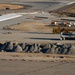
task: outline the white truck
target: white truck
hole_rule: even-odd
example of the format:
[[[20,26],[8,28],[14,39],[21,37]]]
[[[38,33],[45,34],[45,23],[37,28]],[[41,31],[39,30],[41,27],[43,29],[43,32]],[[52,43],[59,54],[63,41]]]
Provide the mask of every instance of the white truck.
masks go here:
[[[60,40],[71,39],[75,39],[75,32],[66,33],[62,32],[60,34]]]

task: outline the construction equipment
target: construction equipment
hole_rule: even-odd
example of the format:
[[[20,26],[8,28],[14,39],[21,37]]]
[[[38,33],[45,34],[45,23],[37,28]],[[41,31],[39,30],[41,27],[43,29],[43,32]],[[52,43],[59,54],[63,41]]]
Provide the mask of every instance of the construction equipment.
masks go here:
[[[60,40],[71,39],[75,39],[75,32],[71,32],[67,33],[61,32],[60,35]]]
[[[54,27],[53,30],[53,34],[62,33],[60,32],[65,32],[66,33],[75,31],[75,27]]]

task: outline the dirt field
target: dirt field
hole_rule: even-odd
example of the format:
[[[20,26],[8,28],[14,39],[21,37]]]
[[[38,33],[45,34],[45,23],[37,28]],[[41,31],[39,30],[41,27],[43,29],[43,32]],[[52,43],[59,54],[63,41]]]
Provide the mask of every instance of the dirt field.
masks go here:
[[[75,13],[75,4],[72,4],[74,5],[70,5],[72,6],[67,9],[66,8],[66,12],[73,13]]]
[[[1,52],[0,55],[0,60],[5,60],[16,61],[20,60],[18,61],[31,61],[29,60],[34,61],[47,61],[60,62],[75,62],[75,55],[67,55],[53,54],[49,54],[35,53],[15,53],[17,52],[13,53],[11,53],[7,52],[9,53],[5,52],[7,53],[3,52],[5,53]]]
[[[51,28],[45,24],[41,22],[37,23],[39,22],[22,22],[24,23],[20,23],[16,25],[8,26],[7,26],[2,29],[13,30],[21,30],[31,32],[50,32]]]
[[[66,10],[63,10],[63,11],[71,13],[75,13],[75,3],[71,5],[69,5],[69,6],[64,9]]]
[[[75,17],[75,3],[73,3],[73,4],[65,6],[56,10],[55,10],[51,12],[57,13],[62,16],[63,15],[70,16],[71,17]]]

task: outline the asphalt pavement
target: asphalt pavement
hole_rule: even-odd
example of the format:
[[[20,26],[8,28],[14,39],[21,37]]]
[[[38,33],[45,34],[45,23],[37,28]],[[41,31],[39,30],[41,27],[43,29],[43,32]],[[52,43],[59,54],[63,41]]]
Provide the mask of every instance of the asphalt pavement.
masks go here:
[[[7,61],[3,60],[0,60],[0,75],[75,75],[75,63],[71,63],[61,62],[47,62],[45,61],[46,62],[42,61],[14,61],[16,60],[12,61],[6,60]]]

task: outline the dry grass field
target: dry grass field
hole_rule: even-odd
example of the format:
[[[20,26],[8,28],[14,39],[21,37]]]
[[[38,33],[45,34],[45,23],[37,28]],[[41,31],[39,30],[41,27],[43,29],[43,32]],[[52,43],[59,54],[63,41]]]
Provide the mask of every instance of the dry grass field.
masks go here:
[[[25,6],[20,5],[10,4],[0,4],[0,10],[7,9],[7,8],[10,9],[20,9],[24,7]]]

